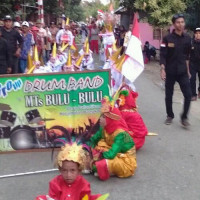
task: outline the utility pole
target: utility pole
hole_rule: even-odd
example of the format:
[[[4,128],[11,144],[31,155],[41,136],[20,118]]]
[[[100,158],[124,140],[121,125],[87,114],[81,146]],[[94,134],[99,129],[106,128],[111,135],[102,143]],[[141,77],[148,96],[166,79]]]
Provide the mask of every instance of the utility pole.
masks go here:
[[[38,19],[42,22],[40,23],[44,24],[44,13],[43,4],[43,0],[38,0]]]

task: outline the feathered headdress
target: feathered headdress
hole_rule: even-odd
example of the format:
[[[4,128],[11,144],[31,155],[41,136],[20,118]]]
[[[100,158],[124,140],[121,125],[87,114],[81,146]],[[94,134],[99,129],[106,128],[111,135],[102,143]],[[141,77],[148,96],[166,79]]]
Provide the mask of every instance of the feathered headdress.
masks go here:
[[[119,99],[118,103],[119,107],[120,110],[125,109],[132,109],[136,111],[137,109],[137,107],[136,100],[138,96],[138,93],[126,88],[122,90],[121,90],[119,94]]]
[[[62,162],[65,161],[72,161],[78,163],[81,169],[85,168],[84,167],[84,162],[86,159],[86,155],[82,145],[78,145],[75,141],[75,143],[71,143],[64,144],[66,145],[62,147],[60,152],[58,154],[56,164],[59,166],[57,167],[62,167]]]
[[[89,154],[91,158],[92,156],[91,149],[87,144],[91,137],[99,128],[99,121],[98,121],[94,124],[93,124],[91,119],[89,119],[89,125],[85,124],[85,128],[84,131],[80,131],[79,133],[74,129],[70,132],[65,128],[61,126],[54,126],[49,129],[49,133],[56,136],[57,134],[55,133],[59,133],[59,136],[56,137],[53,142],[53,146],[51,158],[53,161],[54,149],[54,148],[59,147],[61,147],[61,151],[59,152],[56,160],[56,164],[57,166],[61,166],[62,161],[67,160],[73,161],[79,163],[81,167],[82,168],[85,162],[83,162],[85,158],[85,154]]]
[[[115,100],[113,99],[111,99],[107,96],[105,96],[102,101],[101,113],[107,117],[111,119],[118,120],[121,118],[120,116],[112,112],[113,108],[114,110]]]

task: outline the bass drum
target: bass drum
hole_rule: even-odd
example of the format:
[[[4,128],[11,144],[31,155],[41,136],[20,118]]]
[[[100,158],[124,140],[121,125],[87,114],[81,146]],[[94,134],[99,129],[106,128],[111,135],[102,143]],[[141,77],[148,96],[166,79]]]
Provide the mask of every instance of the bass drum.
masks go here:
[[[16,113],[9,111],[2,111],[0,119],[0,124],[7,126],[14,126],[15,120],[16,122],[17,115]]]
[[[32,149],[35,148],[36,145],[35,134],[29,126],[23,125],[21,126],[17,126],[11,131],[10,142],[11,145],[13,149],[18,150],[28,149]]]
[[[0,139],[9,138],[10,137],[10,133],[11,127],[8,127],[4,125],[0,124]]]

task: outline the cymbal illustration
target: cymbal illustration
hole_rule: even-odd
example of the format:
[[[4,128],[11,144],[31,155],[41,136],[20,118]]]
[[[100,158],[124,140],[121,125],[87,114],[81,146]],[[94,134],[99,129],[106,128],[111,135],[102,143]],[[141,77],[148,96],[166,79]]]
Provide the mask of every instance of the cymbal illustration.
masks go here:
[[[52,121],[56,119],[52,118],[42,118],[41,122],[42,121]]]
[[[6,104],[0,103],[0,109],[1,111],[6,110],[11,110],[11,109],[10,105]]]

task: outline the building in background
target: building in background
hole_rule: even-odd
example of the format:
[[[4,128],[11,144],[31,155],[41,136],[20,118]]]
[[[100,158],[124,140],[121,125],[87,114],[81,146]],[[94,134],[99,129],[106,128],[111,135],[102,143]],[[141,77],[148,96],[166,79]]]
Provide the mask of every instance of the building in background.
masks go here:
[[[156,28],[152,26],[147,22],[143,21],[139,19],[139,20],[140,37],[142,44],[143,47],[146,41],[147,41],[157,49],[161,48],[160,47],[160,44],[164,35],[166,35],[167,31],[165,31],[159,28]],[[129,25],[129,24],[133,22],[133,13],[129,13],[126,8],[125,8],[122,6],[115,11],[115,14],[120,15],[120,24],[123,25],[128,31]],[[143,14],[144,13],[139,13],[139,16],[142,16]]]

